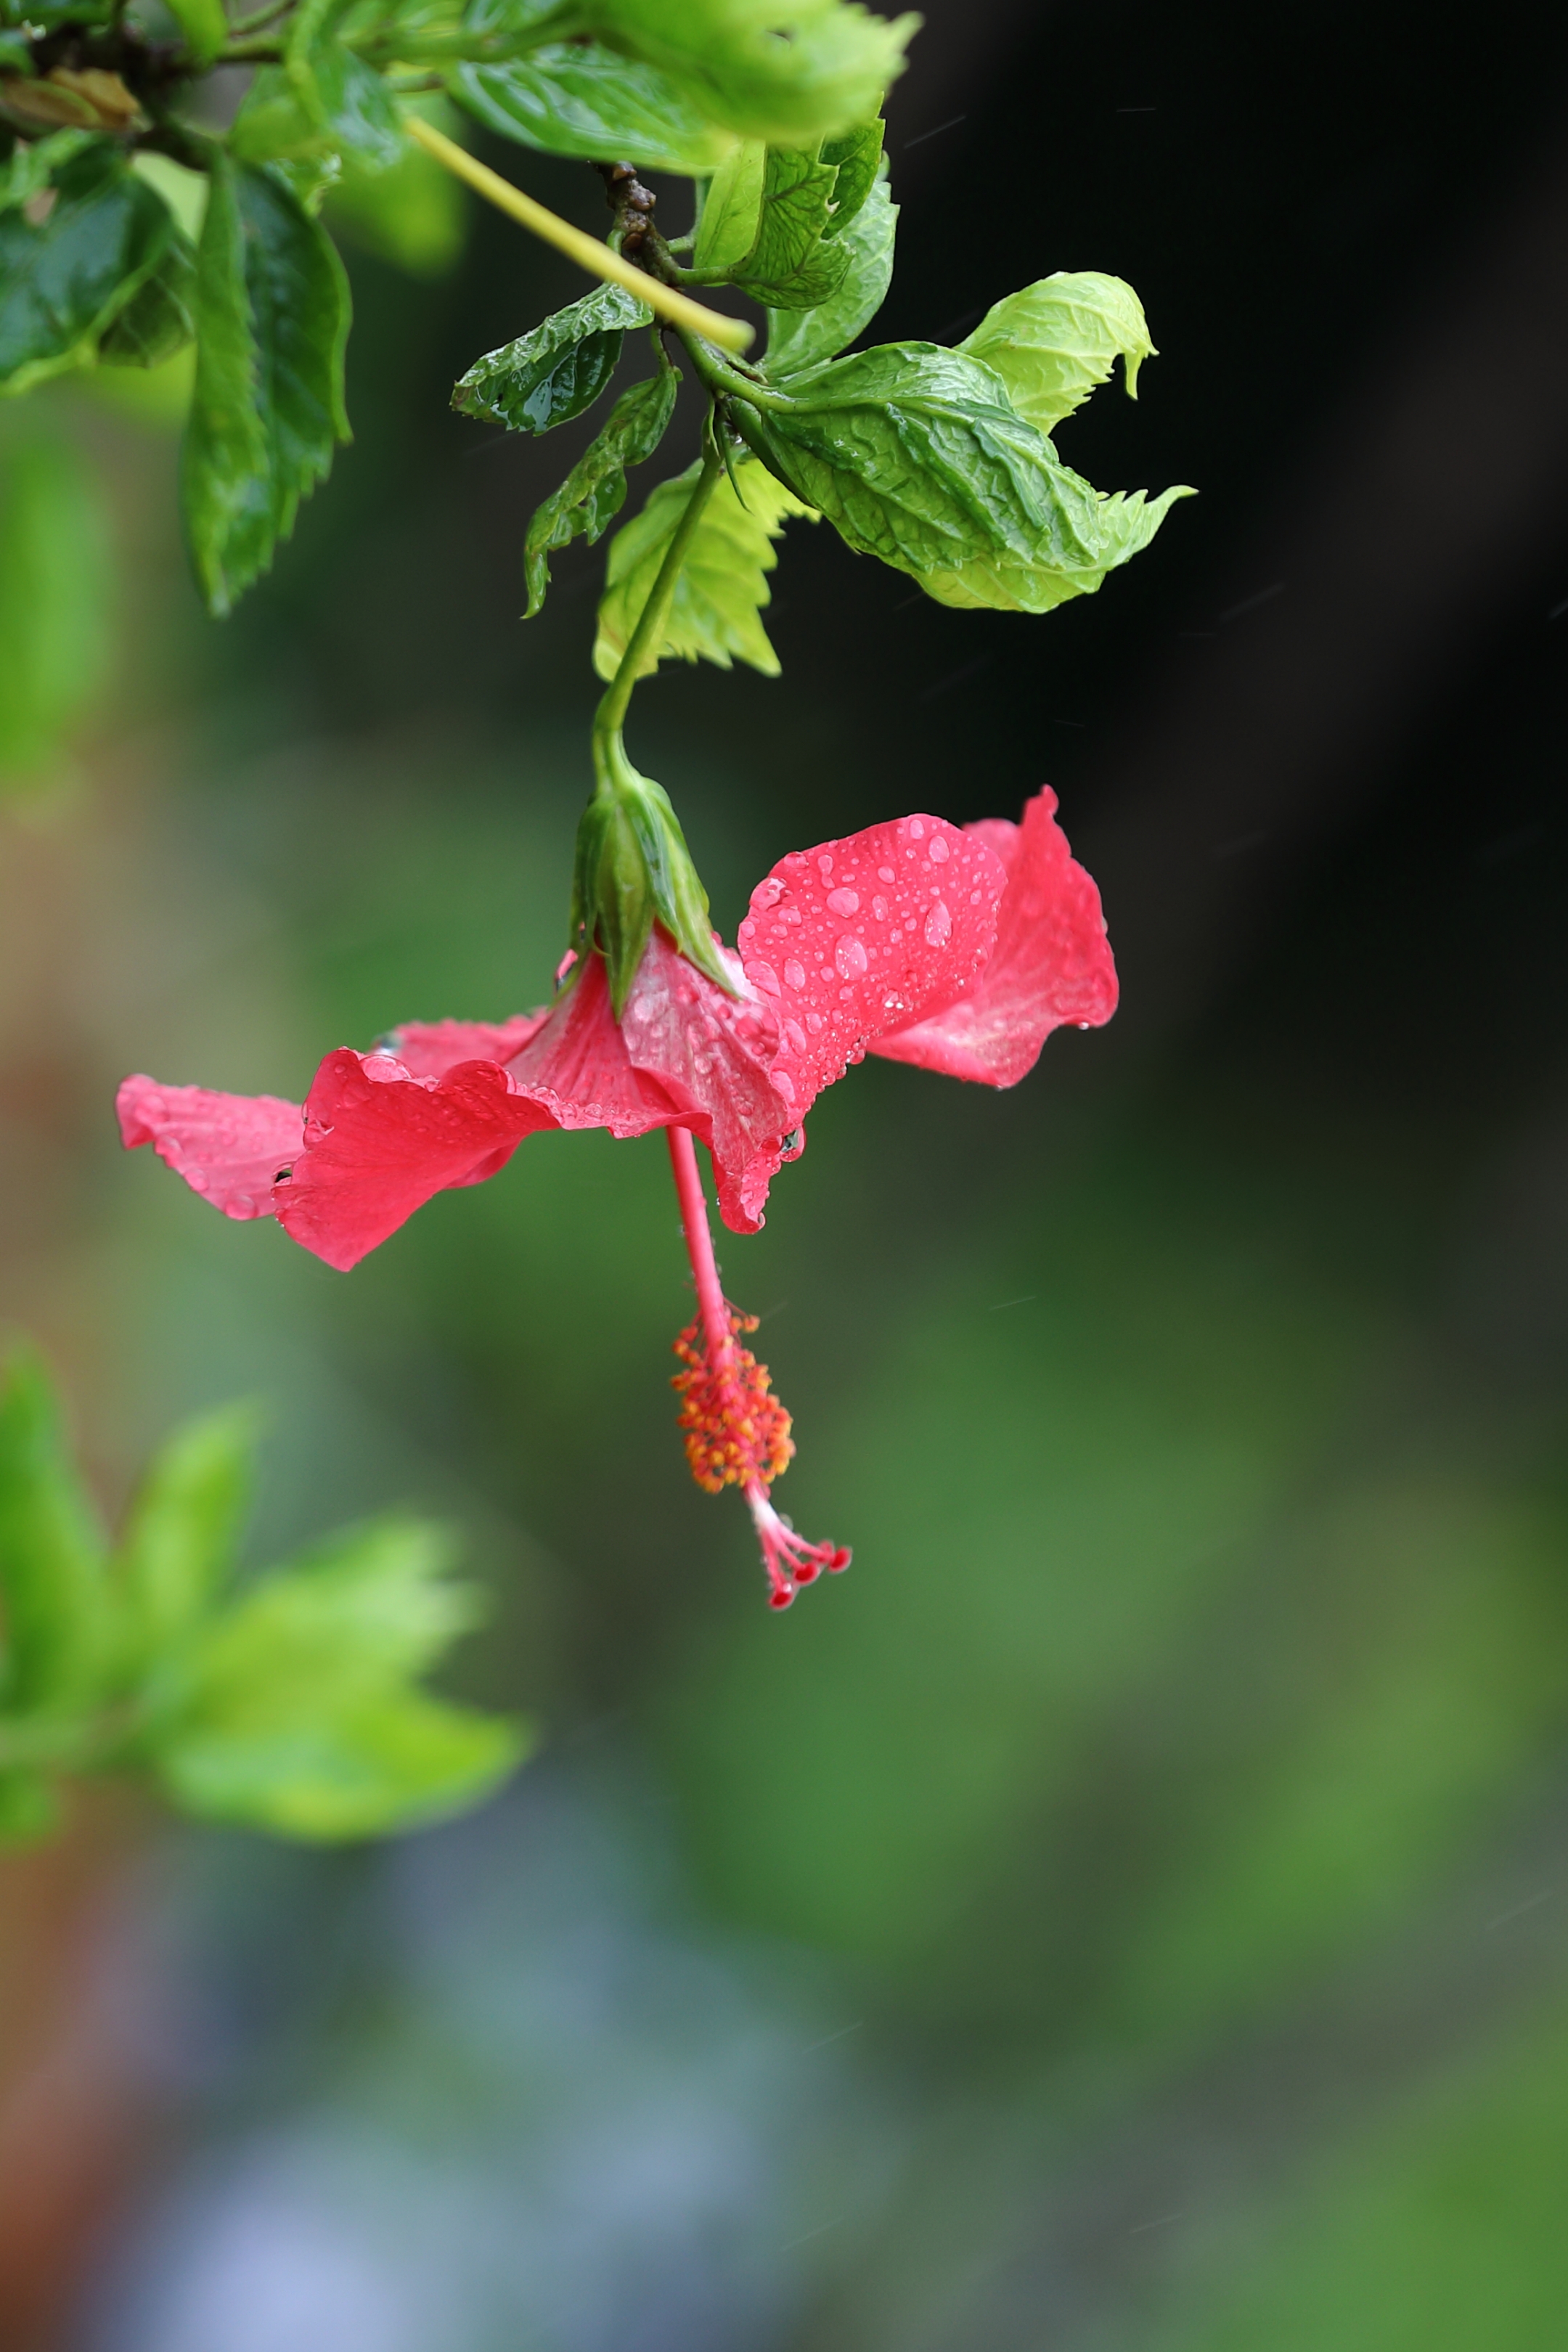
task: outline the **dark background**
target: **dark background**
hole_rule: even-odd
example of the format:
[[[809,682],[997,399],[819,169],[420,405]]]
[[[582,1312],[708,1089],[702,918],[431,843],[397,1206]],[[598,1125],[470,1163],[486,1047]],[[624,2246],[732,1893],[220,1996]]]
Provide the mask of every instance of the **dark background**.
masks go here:
[[[994,299],[1054,268],[1109,268],[1138,287],[1159,348],[1133,407],[1110,386],[1059,434],[1062,456],[1101,487],[1199,488],[1103,593],[1040,620],[942,611],[811,526],[790,527],[769,619],[784,677],[668,671],[638,694],[632,751],[674,794],[726,933],[782,852],[906,810],[1009,814],[1044,781],[1104,896],[1124,997],[1109,1032],[1058,1036],[1025,1086],[1001,1097],[871,1060],[821,1102],[759,1240],[724,1244],[726,1286],[752,1308],[802,1448],[780,1502],[857,1551],[851,1576],[770,1617],[740,1511],[686,1481],[664,1382],[687,1295],[660,1149],[542,1138],[490,1188],[445,1197],[345,1282],[264,1227],[226,1227],[108,1129],[120,1073],[293,1093],[323,1051],[415,1015],[494,1018],[542,998],[557,955],[595,686],[586,659],[604,550],[563,555],[544,615],[520,628],[521,532],[590,427],[512,442],[447,413],[455,374],[580,288],[573,271],[487,215],[450,275],[421,282],[354,248],[353,445],[265,585],[220,629],[200,618],[173,527],[173,437],[52,394],[111,498],[120,573],[117,672],[65,780],[2,820],[4,1306],[58,1358],[107,1502],[176,1412],[252,1391],[273,1408],[255,1559],[394,1499],[458,1520],[499,1607],[458,1685],[541,1719],[541,1759],[484,1815],[381,1851],[306,1855],[89,1803],[68,1843],[0,1881],[0,2300],[18,2352],[1533,2352],[1556,2339],[1568,2277],[1568,1575],[1563,679],[1568,636],[1568,78],[1560,16],[1508,5],[1455,28],[1414,9],[939,5],[888,109],[900,266],[875,336],[960,337]],[[510,148],[491,160],[574,219],[601,218],[590,172]]]

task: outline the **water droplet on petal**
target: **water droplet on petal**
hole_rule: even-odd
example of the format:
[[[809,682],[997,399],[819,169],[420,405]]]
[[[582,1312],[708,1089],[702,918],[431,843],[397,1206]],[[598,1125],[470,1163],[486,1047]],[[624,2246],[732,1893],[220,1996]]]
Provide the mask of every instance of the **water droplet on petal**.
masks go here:
[[[908,828],[910,838],[917,841],[924,838],[925,827],[921,818],[914,817],[910,820]]]
[[[796,1053],[805,1053],[807,1049],[807,1039],[805,1032],[798,1023],[788,1019],[783,1025],[783,1033],[786,1040]]]
[[[828,882],[831,877],[833,859],[831,855],[826,853],[818,856],[817,862],[819,873],[824,883]]]
[[[936,835],[932,840],[927,855],[931,862],[939,864],[947,862],[950,853],[948,843],[942,835]]]
[[[946,943],[952,933],[952,917],[944,903],[939,899],[933,903],[927,915],[924,926],[924,936],[927,945],[935,948]]]
[[[857,892],[846,887],[840,887],[828,893],[826,903],[829,911],[841,918],[848,918],[858,912],[860,901]]]
[[[784,966],[784,978],[786,984],[792,991],[801,991],[805,985],[806,976],[803,966],[796,961],[791,960]]]
[[[750,966],[749,976],[756,987],[772,995],[777,995],[780,992],[780,984],[776,974],[770,964],[761,961],[754,961]]]
[[[841,976],[847,981],[863,974],[868,966],[865,949],[860,940],[853,935],[846,934],[837,941],[835,950],[835,963]]]
[[[895,870],[892,866],[884,866],[878,868],[879,877],[885,883],[891,884],[895,879]]]
[[[872,898],[871,909],[874,919],[879,922],[886,921],[889,911],[888,903],[884,897],[879,895]]]
[[[793,1104],[796,1095],[794,1083],[786,1073],[775,1068],[770,1073],[773,1087],[786,1102]]]
[[[759,911],[764,911],[773,907],[784,894],[784,885],[782,880],[771,876],[759,885],[752,896],[752,903]]]
[[[823,1016],[816,1011],[810,1011],[806,1017],[806,1026],[813,1034],[819,1034],[824,1025]]]

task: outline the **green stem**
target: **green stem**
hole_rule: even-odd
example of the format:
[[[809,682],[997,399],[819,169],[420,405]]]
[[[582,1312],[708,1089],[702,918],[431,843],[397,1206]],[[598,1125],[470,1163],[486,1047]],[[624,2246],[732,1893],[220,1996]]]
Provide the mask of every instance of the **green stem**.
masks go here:
[[[601,752],[610,756],[613,740],[619,737],[648,646],[661,643],[674,599],[679,574],[703,511],[723,471],[723,459],[716,446],[705,450],[701,471],[673,536],[613,680],[600,702],[594,724],[595,763],[600,774],[601,789],[613,789]]]
[[[229,39],[241,38],[257,33],[289,10],[294,0],[268,0],[268,5],[258,8],[250,15],[230,21]]]
[[[275,38],[259,37],[251,38],[230,39],[215,56],[214,64],[249,63],[281,63],[283,56],[282,45]]]
[[[784,396],[736,368],[710,341],[681,325],[675,328],[699,377],[711,394],[743,398],[763,410],[785,411],[793,404]]]

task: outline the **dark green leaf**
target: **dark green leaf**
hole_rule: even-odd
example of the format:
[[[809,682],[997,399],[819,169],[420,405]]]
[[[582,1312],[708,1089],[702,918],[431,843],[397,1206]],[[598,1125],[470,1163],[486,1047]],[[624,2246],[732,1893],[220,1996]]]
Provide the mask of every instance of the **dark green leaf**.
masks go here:
[[[144,368],[157,367],[193,341],[195,331],[196,278],[195,249],[177,229],[163,259],[124,309],[116,315],[99,343],[99,358],[107,364]]]
[[[710,497],[689,546],[662,644],[647,652],[638,674],[650,675],[663,656],[708,660],[727,669],[738,658],[768,676],[777,676],[780,664],[760,620],[770,599],[767,575],[776,566],[775,542],[787,518],[812,513],[763,467],[750,463],[739,474],[741,496],[725,478]],[[640,514],[617,532],[609,550],[606,588],[600,604],[594,659],[598,675],[608,681],[615,675],[700,472],[700,463],[653,490]]]
[[[115,593],[113,552],[100,481],[78,438],[51,432],[39,419],[25,434],[13,427],[0,451],[0,781],[33,778],[58,761],[67,730],[89,708],[103,681],[110,649],[110,607]]]
[[[704,199],[691,260],[698,270],[725,273],[743,261],[757,241],[767,157],[766,144],[759,140],[740,142],[712,176]]]
[[[832,217],[825,234],[831,237],[840,236],[860,212],[881,172],[885,126],[879,117],[824,142],[820,151],[820,162],[836,169]]]
[[[450,89],[488,129],[545,152],[586,160],[626,158],[646,168],[704,174],[721,163],[734,145],[733,135],[706,120],[677,81],[653,67],[595,44],[559,42],[508,64],[462,64],[451,77]]]
[[[225,44],[228,34],[228,26],[222,0],[166,0],[166,4],[184,34],[192,57],[198,65],[206,66]]]
[[[1125,281],[1100,273],[1058,273],[997,303],[959,349],[988,364],[1001,378],[1014,410],[1047,435],[1111,374],[1118,356],[1123,360],[1127,394],[1134,398],[1140,364],[1155,354],[1139,298]]]
[[[770,147],[767,152],[757,238],[748,256],[730,272],[733,281],[771,308],[792,310],[811,309],[830,299],[844,283],[850,263],[847,245],[826,238],[837,173],[809,151]]]
[[[902,68],[902,52],[920,20],[910,15],[889,23],[842,0],[680,0],[680,5],[649,7],[645,0],[579,0],[573,12],[575,26],[665,69],[711,121],[781,146],[805,147],[877,115],[885,89]]]
[[[173,217],[153,190],[128,170],[114,142],[99,139],[66,161],[54,174],[56,200],[43,224],[36,226],[18,209],[0,213],[0,388],[14,393],[89,357],[102,331],[156,268],[174,236]]]
[[[283,66],[308,118],[318,123],[333,147],[371,170],[395,166],[405,153],[405,137],[397,101],[381,72],[344,44],[341,28],[355,0],[304,0],[290,24]]]
[[[74,156],[100,139],[100,132],[70,127],[30,142],[16,141],[0,169],[0,212],[21,206],[48,189],[55,172]]]
[[[249,1407],[237,1406],[216,1412],[180,1428],[154,1458],[139,1490],[119,1551],[119,1573],[125,1617],[126,1663],[132,1673],[155,1664],[162,1651],[188,1633],[230,1574],[240,1529],[250,1498],[258,1416]]]
[[[797,496],[829,518],[850,546],[910,573],[939,602],[1038,612],[1099,587],[1106,573],[1148,542],[1180,488],[1146,506],[1142,497],[1106,499],[1059,464],[1048,441],[1011,410],[998,378],[980,362],[931,344],[882,346],[791,380],[788,400],[763,408],[736,400],[732,413],[750,445]]]
[[[897,213],[885,175],[879,177],[840,240],[848,256],[848,268],[839,289],[823,305],[806,311],[771,312],[765,367],[771,378],[780,381],[814,367],[837,354],[864,331],[880,309],[892,277]]]
[[[106,22],[116,13],[116,0],[0,0],[0,22],[12,26],[30,25],[47,31],[64,24],[95,25]]]
[[[636,385],[621,395],[602,429],[558,490],[537,509],[530,524],[525,547],[525,572],[529,594],[527,617],[534,617],[543,603],[549,583],[549,555],[581,536],[595,543],[624,503],[626,493],[626,469],[648,458],[658,445],[672,415],[679,375],[667,362],[656,376]]]
[[[183,458],[183,499],[194,562],[212,610],[220,615],[270,563],[277,541],[290,533],[300,500],[327,475],[335,442],[349,438],[342,402],[342,359],[351,313],[346,279],[331,243],[281,180],[265,169],[236,168],[222,157],[216,168],[198,261],[198,354],[192,412]]]
[[[460,414],[538,434],[585,410],[606,387],[618,363],[626,330],[651,323],[653,313],[626,289],[606,283],[552,316],[529,333],[476,361],[454,388],[452,404]]]
[[[44,1711],[62,1714],[91,1703],[111,1648],[113,1616],[103,1537],[66,1450],[58,1400],[46,1366],[31,1349],[18,1347],[7,1360],[0,1391],[0,1608],[4,1623],[4,1648],[0,1654],[0,1701],[10,1714]]]

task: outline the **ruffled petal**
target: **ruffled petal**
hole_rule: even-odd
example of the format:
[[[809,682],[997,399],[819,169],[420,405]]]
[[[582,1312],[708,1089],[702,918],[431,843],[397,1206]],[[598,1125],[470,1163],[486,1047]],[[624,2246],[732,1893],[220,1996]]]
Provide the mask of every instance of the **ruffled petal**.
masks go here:
[[[467,1023],[449,1019],[432,1024],[410,1023],[390,1032],[378,1042],[378,1049],[391,1054],[414,1078],[439,1077],[461,1063],[479,1060],[505,1064],[517,1055],[550,1017],[547,1007],[497,1024]]]
[[[1021,826],[987,819],[965,831],[984,840],[1008,870],[994,950],[975,982],[951,1004],[894,1029],[871,1045],[873,1053],[1003,1088],[1016,1084],[1032,1068],[1050,1031],[1068,1023],[1094,1027],[1109,1020],[1118,1001],[1118,983],[1098,890],[1089,875],[1071,858],[1068,843],[1055,819],[1056,795],[1047,788],[1026,803]]]
[[[526,1045],[508,1064],[510,1078],[548,1107],[558,1125],[566,1129],[603,1127],[618,1138],[635,1137],[671,1123],[678,1108],[655,1076],[634,1067],[622,1030],[615,1019],[604,962],[596,953],[589,956],[572,985]]]
[[[774,1004],[783,1037],[771,1078],[796,1117],[889,1027],[917,1021],[962,994],[991,954],[1006,871],[987,843],[933,816],[915,814],[784,858],[754,891],[738,936],[746,977]]]
[[[278,1171],[294,1160],[301,1149],[305,1115],[301,1106],[268,1096],[239,1097],[192,1086],[170,1087],[138,1074],[127,1078],[119,1089],[116,1105],[123,1143],[131,1150],[151,1143],[159,1157],[196,1192],[229,1218],[243,1221],[274,1214],[273,1185]]]
[[[438,1079],[415,1078],[395,1057],[339,1049],[322,1061],[306,1102],[305,1147],[275,1190],[276,1213],[290,1237],[336,1268],[346,1271],[385,1239],[439,1190],[479,1181],[500,1171],[525,1135],[558,1124],[550,1109],[519,1089],[497,1064],[484,1059],[460,1064]]]

